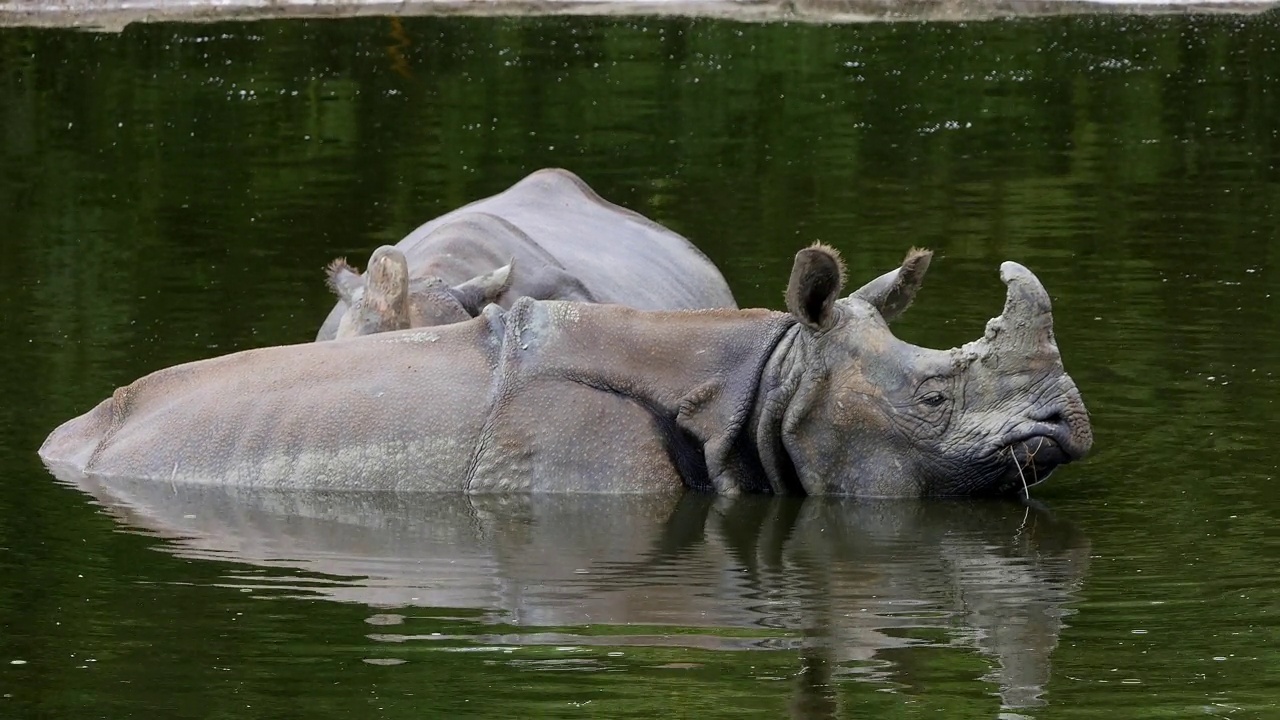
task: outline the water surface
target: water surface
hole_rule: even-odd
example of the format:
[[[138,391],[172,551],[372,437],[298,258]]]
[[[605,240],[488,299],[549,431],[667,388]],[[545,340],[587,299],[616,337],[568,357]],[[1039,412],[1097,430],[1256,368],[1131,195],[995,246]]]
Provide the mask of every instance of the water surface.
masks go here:
[[[7,400],[0,404],[0,711],[4,717],[655,717],[1157,717],[1278,715],[1280,507],[1273,433],[1280,368],[1276,206],[1280,196],[1280,25],[1264,18],[1097,18],[829,27],[676,20],[394,19],[132,26],[120,35],[0,29],[0,236]],[[885,504],[710,498],[460,500],[233,494],[142,486],[69,487],[53,482],[33,452],[50,429],[146,371],[248,347],[309,340],[330,306],[320,268],[338,254],[358,259],[430,218],[551,164],[577,171],[601,194],[689,235],[721,266],[743,305],[779,306],[794,250],[818,239],[841,249],[857,282],[893,267],[912,244],[937,251],[925,293],[895,328],[909,341],[944,348],[976,338],[1003,300],[997,264],[1011,258],[1032,267],[1053,294],[1058,343],[1095,419],[1095,455],[1032,491],[1040,504]]]

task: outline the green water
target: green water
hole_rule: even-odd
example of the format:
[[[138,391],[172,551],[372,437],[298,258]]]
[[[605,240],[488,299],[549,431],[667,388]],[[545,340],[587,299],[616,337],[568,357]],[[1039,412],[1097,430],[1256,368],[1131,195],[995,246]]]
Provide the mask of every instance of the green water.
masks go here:
[[[5,332],[0,410],[0,718],[816,717],[1079,718],[1280,717],[1280,452],[1273,441],[1280,385],[1280,20],[1268,18],[1073,19],[832,27],[680,21],[433,19],[136,26],[119,35],[0,28],[0,310]],[[143,373],[181,361],[311,337],[330,306],[320,268],[337,254],[359,259],[428,219],[552,164],[574,169],[602,194],[689,235],[723,268],[742,304],[778,307],[794,250],[817,239],[843,250],[855,282],[891,268],[912,244],[937,250],[926,291],[896,329],[909,341],[945,348],[976,338],[1003,301],[997,264],[1011,258],[1035,269],[1053,295],[1059,345],[1094,417],[1095,455],[1032,491],[1041,507],[1002,504],[878,505],[757,499],[466,499],[232,495],[148,485],[70,488],[53,483],[34,453],[47,431]]]

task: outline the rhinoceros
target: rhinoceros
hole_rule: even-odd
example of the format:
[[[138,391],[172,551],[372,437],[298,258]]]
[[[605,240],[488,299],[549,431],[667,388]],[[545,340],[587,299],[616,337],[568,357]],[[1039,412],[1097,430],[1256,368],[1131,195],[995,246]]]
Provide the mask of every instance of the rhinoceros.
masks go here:
[[[491,305],[473,321],[320,343],[254,349],[157,371],[121,388],[89,412],[54,429],[39,452],[53,470],[178,482],[217,483],[268,488],[510,492],[645,492],[685,487],[723,493],[768,492],[892,497],[1021,493],[1059,465],[1084,456],[1092,444],[1091,426],[1080,393],[1063,367],[1053,332],[1049,297],[1034,273],[1011,261],[999,268],[1008,291],[1002,314],[989,322],[983,338],[944,352],[913,346],[895,337],[888,326],[914,299],[932,254],[913,250],[901,265],[841,299],[845,270],[837,252],[819,245],[798,252],[785,297],[788,310],[639,311],[625,306],[520,299],[507,311]]]
[[[420,311],[410,317],[410,327],[434,326],[471,319],[490,301],[507,307],[519,297],[619,304],[646,310],[737,308],[729,286],[715,265],[686,238],[641,215],[604,200],[576,175],[564,169],[550,168],[534,172],[502,193],[477,201],[423,224],[394,246],[405,256],[412,281],[411,293]],[[363,279],[353,273],[342,273],[338,302],[317,332],[317,341],[334,340]],[[355,334],[360,322],[348,320],[348,335]],[[330,267],[331,285],[336,270]]]

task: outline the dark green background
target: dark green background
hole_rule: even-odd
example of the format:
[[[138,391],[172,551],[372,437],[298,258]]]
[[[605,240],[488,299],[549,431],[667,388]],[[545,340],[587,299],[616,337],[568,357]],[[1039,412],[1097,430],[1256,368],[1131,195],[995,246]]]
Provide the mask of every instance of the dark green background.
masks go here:
[[[0,712],[3,717],[210,717],[687,716],[996,717],[999,661],[972,638],[1017,624],[1016,614],[985,622],[962,588],[1000,585],[1000,577],[968,576],[953,547],[1010,558],[1057,597],[1048,606],[1066,625],[1022,650],[1052,660],[1042,706],[1006,711],[1034,717],[1277,717],[1280,700],[1280,497],[1274,436],[1279,372],[1280,22],[1269,17],[1079,18],[981,23],[824,26],[639,19],[420,19],[132,26],[120,35],[0,28],[0,316],[4,323],[0,425]],[[1002,303],[997,264],[1011,258],[1032,267],[1053,294],[1060,347],[1095,419],[1096,453],[1032,493],[1052,509],[1055,535],[1025,541],[1022,508],[1003,507],[975,527],[934,512],[925,524],[829,564],[839,542],[799,540],[758,569],[737,548],[758,542],[678,514],[666,528],[689,526],[704,566],[686,581],[756,613],[698,630],[717,638],[768,628],[794,643],[752,652],[676,642],[665,648],[587,648],[596,672],[565,672],[554,660],[562,643],[519,634],[512,654],[438,652],[438,644],[376,642],[363,619],[380,610],[278,591],[241,557],[174,557],[172,542],[123,533],[81,493],[54,484],[34,454],[47,431],[138,376],[167,365],[255,346],[309,340],[330,306],[320,268],[335,255],[358,259],[431,218],[551,164],[573,169],[603,195],[689,235],[722,267],[742,305],[779,306],[793,251],[818,239],[840,248],[856,281],[891,268],[912,244],[937,250],[927,289],[897,330],[912,342],[944,348],[974,339]],[[898,647],[874,654],[874,671],[822,654],[858,645],[818,624],[772,628],[791,589],[832,617],[857,612],[869,597],[900,602],[921,616]],[[457,647],[481,647],[521,619],[500,607],[419,610],[411,634],[452,633]],[[902,556],[934,568],[936,582],[882,583]],[[714,589],[707,567],[754,576],[751,592]],[[625,614],[607,626],[575,623],[569,636],[636,631]],[[660,632],[679,635],[695,622],[677,610]],[[679,580],[681,551],[655,561]],[[809,538],[805,511],[782,534]],[[364,657],[409,659],[396,666],[365,665]]]

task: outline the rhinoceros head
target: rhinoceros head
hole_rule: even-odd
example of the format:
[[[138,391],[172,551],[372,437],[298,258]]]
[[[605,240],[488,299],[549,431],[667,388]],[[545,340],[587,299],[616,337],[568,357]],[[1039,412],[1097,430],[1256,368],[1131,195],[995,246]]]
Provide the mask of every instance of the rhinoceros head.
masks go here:
[[[509,264],[473,278],[454,287],[437,277],[415,278],[410,287],[411,312],[414,327],[424,327],[442,325],[465,321],[478,316],[485,306],[496,301],[511,286],[514,260]]]
[[[437,277],[410,278],[407,259],[399,249],[391,246],[380,246],[371,255],[366,272],[362,275],[340,258],[326,268],[330,289],[348,306],[341,319],[335,337],[339,339],[408,328],[435,326],[465,321],[479,314],[485,305],[495,300],[510,287],[512,263],[454,286]]]
[[[409,281],[407,261],[402,253],[394,247],[381,246],[372,253],[365,275],[361,276],[341,258],[328,267],[329,285],[349,306],[340,323],[336,337],[343,338],[409,328]]]
[[[795,390],[782,421],[782,442],[797,471],[797,481],[809,494],[850,494],[872,496],[1014,494],[1047,477],[1058,465],[1083,457],[1091,447],[1092,431],[1080,393],[1065,371],[1054,337],[1049,296],[1035,275],[1017,263],[1005,262],[999,272],[1008,290],[1003,312],[988,323],[983,338],[946,352],[918,347],[896,338],[887,325],[908,307],[920,285],[933,254],[913,249],[900,266],[841,299],[845,270],[837,252],[820,244],[798,253],[787,295],[788,308],[799,320],[786,373]]]

